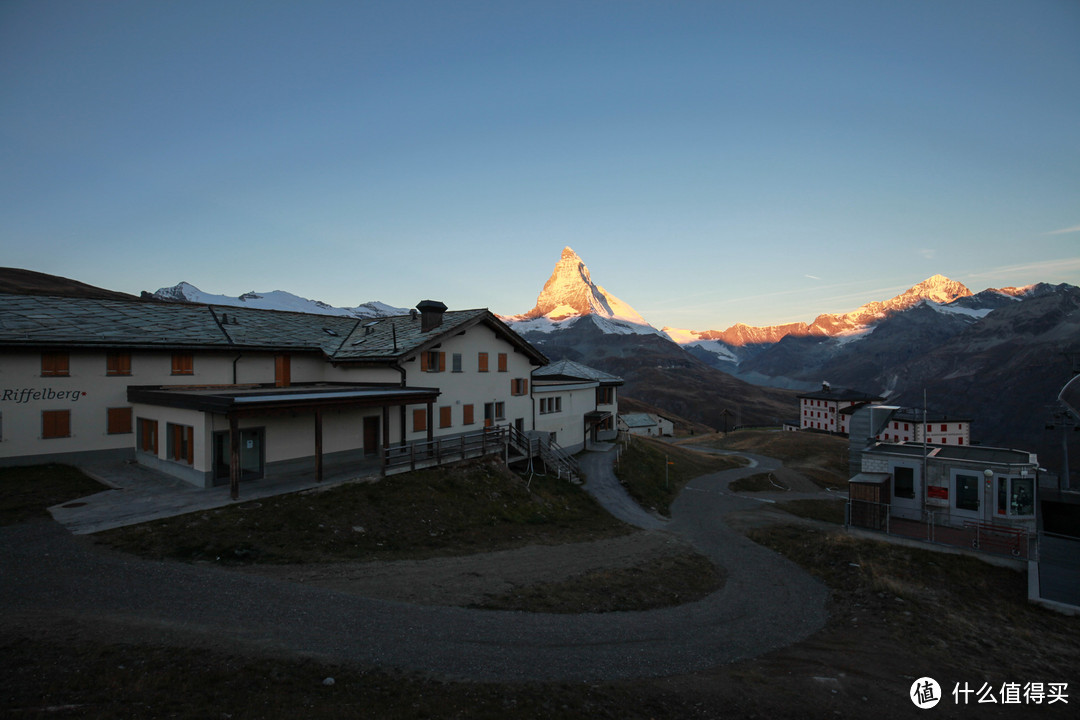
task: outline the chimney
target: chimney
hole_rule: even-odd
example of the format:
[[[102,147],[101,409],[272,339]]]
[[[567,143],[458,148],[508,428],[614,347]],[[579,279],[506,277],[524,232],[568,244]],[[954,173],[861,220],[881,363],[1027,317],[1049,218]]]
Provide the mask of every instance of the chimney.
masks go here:
[[[829,383],[824,381],[823,380],[822,387],[822,391],[825,392],[829,392],[831,391],[831,387]]]
[[[442,302],[430,300],[423,300],[415,307],[420,311],[421,317],[421,331],[426,332],[440,326],[443,319],[443,315],[448,307]]]

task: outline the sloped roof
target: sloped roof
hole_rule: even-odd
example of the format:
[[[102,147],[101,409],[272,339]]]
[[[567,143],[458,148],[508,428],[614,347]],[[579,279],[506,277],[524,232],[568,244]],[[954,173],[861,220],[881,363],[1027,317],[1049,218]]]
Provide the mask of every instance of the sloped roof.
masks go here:
[[[632,413],[630,414],[619,415],[619,419],[628,427],[651,427],[657,425],[657,420],[651,415],[644,413]]]
[[[549,364],[533,371],[533,378],[579,380],[588,380],[597,381],[603,384],[620,385],[624,382],[622,378],[568,359],[564,359]]]
[[[872,395],[858,391],[844,388],[835,388],[833,389],[804,393],[801,393],[796,397],[801,398],[837,401],[868,402],[883,401],[883,397]]]
[[[493,330],[539,366],[547,363],[546,357],[485,308],[445,312],[441,325],[423,333],[419,316],[406,315],[375,319],[366,319],[247,308],[81,298],[0,294],[0,346],[45,347],[189,348],[196,349],[233,348],[318,351],[334,362],[393,362],[444,341],[449,336],[481,323]]]

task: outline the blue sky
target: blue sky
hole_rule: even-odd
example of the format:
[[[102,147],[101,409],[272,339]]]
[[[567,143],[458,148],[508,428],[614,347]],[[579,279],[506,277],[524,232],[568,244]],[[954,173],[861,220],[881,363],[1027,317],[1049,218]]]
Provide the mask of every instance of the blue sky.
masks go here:
[[[600,283],[656,325],[701,329],[805,320],[889,296],[939,272],[976,290],[1040,281],[1080,283],[1080,6],[1075,0],[779,2],[267,2],[66,2],[5,0],[0,15],[0,265],[31,268],[134,294],[186,280],[211,293],[282,289],[341,306],[377,300],[405,307],[425,298],[512,314],[529,310],[565,245],[575,248]]]

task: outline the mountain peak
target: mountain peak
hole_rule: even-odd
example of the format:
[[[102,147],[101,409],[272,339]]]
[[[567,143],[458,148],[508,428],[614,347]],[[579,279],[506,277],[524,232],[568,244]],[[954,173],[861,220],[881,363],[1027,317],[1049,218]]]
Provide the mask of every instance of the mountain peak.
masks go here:
[[[615,324],[611,332],[657,332],[631,306],[617,298],[592,281],[588,267],[571,247],[566,246],[538,297],[534,309],[514,319],[519,321],[534,320],[542,318],[555,323],[572,318],[591,316],[598,321],[610,321]],[[605,329],[611,323],[603,323]]]
[[[961,283],[940,274],[936,274],[910,288],[904,293],[893,298],[890,302],[905,307],[924,299],[940,304],[946,304],[959,298],[972,295],[971,291]]]

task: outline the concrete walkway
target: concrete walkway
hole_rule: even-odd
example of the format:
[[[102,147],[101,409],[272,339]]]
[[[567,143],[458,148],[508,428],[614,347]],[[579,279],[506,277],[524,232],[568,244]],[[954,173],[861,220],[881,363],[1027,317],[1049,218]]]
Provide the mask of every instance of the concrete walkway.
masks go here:
[[[427,672],[449,678],[489,681],[596,681],[687,673],[762,654],[801,640],[825,625],[827,588],[792,563],[746,539],[722,522],[725,514],[757,504],[724,491],[727,483],[754,468],[740,468],[698,478],[677,499],[668,529],[683,536],[728,573],[724,588],[698,602],[645,612],[567,615],[474,610],[371,600],[329,590],[201,565],[150,561],[95,549],[54,523],[28,523],[0,529],[0,578],[0,623],[30,622],[37,628],[66,619],[134,640],[313,658]],[[612,453],[599,453],[595,463],[612,462]]]
[[[362,480],[374,481],[379,478],[378,470],[356,468],[325,472],[322,483],[316,481],[314,471],[297,473],[277,478],[267,478],[241,483],[239,500],[232,501],[229,484],[208,489],[203,489],[132,462],[78,463],[79,470],[112,489],[48,508],[54,519],[75,534],[88,534],[106,530],[267,497]]]

